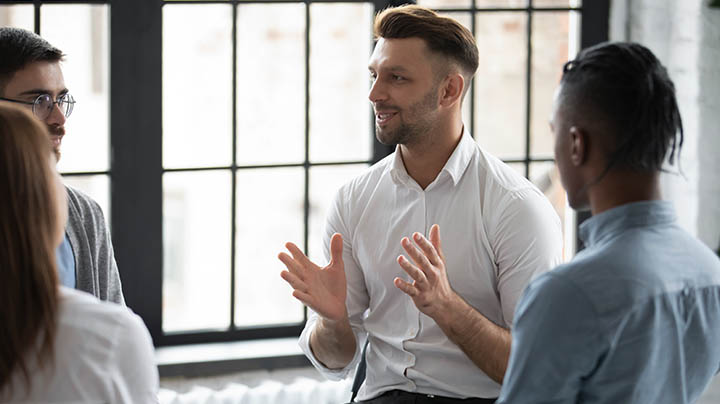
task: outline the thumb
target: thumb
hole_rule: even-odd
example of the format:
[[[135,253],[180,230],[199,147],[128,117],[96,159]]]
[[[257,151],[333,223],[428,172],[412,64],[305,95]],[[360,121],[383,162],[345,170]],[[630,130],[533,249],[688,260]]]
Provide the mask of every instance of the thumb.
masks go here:
[[[343,264],[342,256],[343,246],[343,239],[341,234],[336,233],[332,236],[330,244],[331,260],[330,265],[338,264],[341,265]]]
[[[438,254],[442,258],[444,258],[441,245],[439,225],[435,223],[431,228],[429,234],[429,240],[436,250]]]

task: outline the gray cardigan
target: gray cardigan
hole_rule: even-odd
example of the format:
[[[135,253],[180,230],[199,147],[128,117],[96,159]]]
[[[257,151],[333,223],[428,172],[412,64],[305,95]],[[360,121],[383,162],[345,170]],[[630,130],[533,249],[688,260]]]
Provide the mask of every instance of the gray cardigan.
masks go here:
[[[102,210],[98,204],[93,199],[76,189],[66,185],[68,200],[69,213],[66,231],[74,256],[76,277],[76,289],[89,293],[103,300],[125,305],[117,264],[114,257],[113,248]]]

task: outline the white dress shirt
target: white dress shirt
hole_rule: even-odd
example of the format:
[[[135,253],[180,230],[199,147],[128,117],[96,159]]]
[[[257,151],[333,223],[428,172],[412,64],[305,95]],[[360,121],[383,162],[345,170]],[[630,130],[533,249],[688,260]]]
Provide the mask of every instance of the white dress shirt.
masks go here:
[[[450,285],[465,301],[494,323],[506,328],[511,328],[516,303],[531,278],[560,264],[562,255],[562,236],[559,218],[550,203],[538,189],[507,165],[483,151],[466,131],[459,144],[436,179],[424,190],[408,175],[398,151],[379,162],[340,189],[328,214],[324,242],[325,256],[329,259],[329,239],[335,232],[342,234],[344,239],[343,254],[348,292],[346,303],[351,325],[358,342],[354,359],[346,368],[335,370],[327,369],[314,357],[309,346],[309,337],[318,317],[312,311],[300,339],[300,346],[317,369],[330,379],[345,378],[356,364],[367,335],[370,339],[367,355],[367,376],[358,396],[363,401],[393,389],[461,398],[470,397],[493,398],[499,395],[500,385],[486,375],[446,336],[433,319],[421,313],[408,296],[394,286],[393,279],[397,277],[412,281],[395,260],[404,251],[399,243],[402,238],[416,232],[427,235],[432,224],[438,223]]]
[[[124,306],[100,301],[89,294],[60,286],[58,323],[52,360],[40,369],[34,360],[28,365],[31,377],[30,391],[26,391],[23,374],[17,368],[12,375],[10,384],[0,391],[0,403],[21,403],[68,404],[73,403],[94,404],[106,403],[119,404],[123,403],[134,404],[157,403],[158,373],[154,361],[153,348],[149,333],[141,319]]]

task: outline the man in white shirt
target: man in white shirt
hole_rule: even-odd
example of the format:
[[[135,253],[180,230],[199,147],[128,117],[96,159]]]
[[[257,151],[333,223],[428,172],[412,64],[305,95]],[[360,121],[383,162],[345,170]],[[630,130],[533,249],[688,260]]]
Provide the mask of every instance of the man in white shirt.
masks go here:
[[[367,352],[367,376],[358,398],[374,403],[431,402],[490,403],[498,396],[510,353],[510,333],[516,301],[531,278],[560,263],[562,240],[559,219],[546,198],[532,184],[497,159],[480,150],[462,123],[462,101],[478,65],[478,52],[472,34],[458,22],[417,6],[405,6],[382,11],[375,19],[375,35],[378,40],[368,67],[374,80],[369,96],[375,110],[377,138],[383,143],[398,145],[395,152],[340,189],[328,216],[324,242],[330,263],[323,269],[313,263],[292,243],[285,244],[292,256],[282,253],[278,256],[288,268],[280,275],[294,288],[293,295],[313,309],[299,343],[311,362],[328,378],[344,378],[358,361],[366,337],[370,341]],[[440,246],[440,228],[444,239]]]

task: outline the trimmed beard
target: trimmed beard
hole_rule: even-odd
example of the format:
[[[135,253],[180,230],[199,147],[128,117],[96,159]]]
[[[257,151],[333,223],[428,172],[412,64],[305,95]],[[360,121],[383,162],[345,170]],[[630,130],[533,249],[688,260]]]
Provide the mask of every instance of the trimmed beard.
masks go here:
[[[383,130],[376,123],[376,137],[379,142],[385,145],[394,146],[400,144],[406,145],[408,144],[417,143],[427,136],[433,126],[431,121],[434,117],[429,114],[436,110],[438,86],[434,86],[422,99],[416,103],[407,108],[410,117],[416,118],[415,122],[407,123],[402,123],[396,128],[391,130],[387,129]]]

